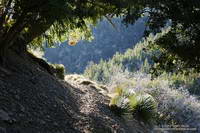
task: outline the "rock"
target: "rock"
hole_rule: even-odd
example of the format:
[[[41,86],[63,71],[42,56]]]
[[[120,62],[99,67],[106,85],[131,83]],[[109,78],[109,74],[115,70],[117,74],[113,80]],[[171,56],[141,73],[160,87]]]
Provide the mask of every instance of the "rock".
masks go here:
[[[0,128],[0,133],[6,133],[6,129],[1,127]]]
[[[3,110],[0,110],[0,120],[7,121],[11,120],[10,119],[9,115],[8,114],[8,113]]]

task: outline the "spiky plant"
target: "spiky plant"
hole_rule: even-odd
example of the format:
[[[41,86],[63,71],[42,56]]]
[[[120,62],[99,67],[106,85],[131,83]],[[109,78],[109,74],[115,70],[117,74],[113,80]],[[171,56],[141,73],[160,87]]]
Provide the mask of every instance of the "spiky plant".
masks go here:
[[[145,123],[152,123],[157,113],[157,104],[153,97],[151,95],[144,93],[135,93],[131,94],[118,88],[116,90],[121,93],[119,93],[112,98],[111,99],[110,103],[110,107],[113,112],[119,116],[125,115],[130,116],[132,115],[134,118],[144,122]]]
[[[122,116],[124,114],[128,113],[127,107],[128,108],[129,108],[128,105],[129,107],[128,100],[128,99],[124,97],[120,96],[116,96],[112,98],[109,106],[110,106],[111,111],[112,111],[118,116]]]
[[[109,105],[111,109],[116,115],[120,116],[126,113],[128,113],[129,103],[129,101],[127,93],[125,93],[125,91],[119,86],[118,85],[115,89],[114,94],[115,95],[111,98],[110,103]]]
[[[134,117],[146,123],[150,123],[155,118],[157,110],[157,104],[153,97],[151,95],[147,94],[144,94],[140,93],[138,94],[137,94],[129,96],[129,108],[128,108],[131,112],[133,116]]]

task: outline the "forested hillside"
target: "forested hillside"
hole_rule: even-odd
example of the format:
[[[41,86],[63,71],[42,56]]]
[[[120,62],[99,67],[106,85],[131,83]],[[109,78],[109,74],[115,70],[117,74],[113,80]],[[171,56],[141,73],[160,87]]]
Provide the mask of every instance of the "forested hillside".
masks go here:
[[[111,57],[117,52],[122,53],[126,51],[126,49],[133,47],[142,37],[144,33],[145,27],[145,23],[147,20],[147,18],[142,18],[137,21],[134,25],[130,25],[126,26],[121,22],[122,20],[118,18],[115,18],[111,20],[114,25],[112,25],[108,20],[104,19],[98,23],[95,28],[94,26],[92,29],[92,33],[95,39],[90,42],[86,41],[88,40],[83,40],[79,42],[76,46],[72,46],[68,45],[68,42],[66,42],[56,45],[55,48],[46,48],[45,51],[44,58],[46,58],[48,62],[62,64],[64,64],[66,68],[69,73],[82,73],[90,61],[97,63],[102,59],[107,60]]]
[[[163,36],[168,32],[166,28],[162,33],[155,35],[151,35],[144,40],[136,44],[134,48],[128,49],[124,54],[116,53],[112,58],[107,61],[100,60],[102,61],[97,64],[92,64],[86,68],[84,72],[84,76],[90,78],[90,79],[99,83],[107,85],[111,93],[117,93],[117,96],[114,96],[111,102],[117,106],[122,109],[122,114],[127,115],[126,112],[131,112],[130,108],[140,111],[137,115],[146,121],[145,115],[149,119],[153,117],[152,111],[152,107],[154,106],[152,102],[148,103],[150,99],[147,98],[146,101],[141,102],[136,100],[137,98],[141,99],[146,97],[149,93],[156,101],[158,105],[157,110],[158,115],[151,124],[156,125],[162,124],[163,125],[174,125],[175,122],[177,125],[181,125],[185,124],[190,126],[188,127],[199,127],[198,122],[199,124],[200,109],[199,111],[200,103],[199,99],[200,91],[200,74],[191,70],[189,72],[185,71],[182,73],[178,73],[162,71],[162,73],[160,69],[155,69],[158,64],[154,61],[155,56],[160,57],[158,56],[162,55],[161,49],[150,49],[150,45]],[[142,108],[149,110],[146,113],[142,114]],[[133,108],[132,106],[130,98],[135,102]],[[135,104],[140,104],[137,106],[145,106],[143,107],[137,107]],[[131,103],[127,105],[127,99]]]

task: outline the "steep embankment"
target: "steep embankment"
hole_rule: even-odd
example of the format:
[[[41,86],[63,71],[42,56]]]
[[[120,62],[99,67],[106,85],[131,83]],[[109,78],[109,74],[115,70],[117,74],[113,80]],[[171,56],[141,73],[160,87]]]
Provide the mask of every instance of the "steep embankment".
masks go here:
[[[92,132],[96,133],[109,132],[136,132],[136,129],[131,131],[127,127],[123,122],[110,111],[107,104],[108,102],[108,98],[100,93],[98,90],[91,86],[86,83],[80,84],[70,84],[66,82],[57,80],[58,79],[46,72],[46,70],[31,60],[28,56],[24,55],[20,57],[12,53],[11,52],[13,58],[7,58],[7,68],[0,66],[0,133],[64,133],[83,132],[87,133]]]

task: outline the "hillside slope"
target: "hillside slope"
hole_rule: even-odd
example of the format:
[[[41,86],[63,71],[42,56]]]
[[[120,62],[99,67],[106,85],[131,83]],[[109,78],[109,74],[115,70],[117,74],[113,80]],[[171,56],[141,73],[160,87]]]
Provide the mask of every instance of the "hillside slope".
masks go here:
[[[108,107],[108,97],[101,94],[93,87],[87,85],[75,84],[70,84],[65,81],[59,81],[58,79],[46,72],[46,70],[34,62],[26,55],[20,56],[10,53],[14,58],[7,58],[7,68],[0,66],[0,133],[77,133],[79,132],[88,133],[92,132],[97,133],[103,133],[101,132],[110,133],[110,132],[117,133],[133,133],[141,129],[136,122],[133,125],[135,126],[134,130],[130,130],[127,125],[110,111]]]

